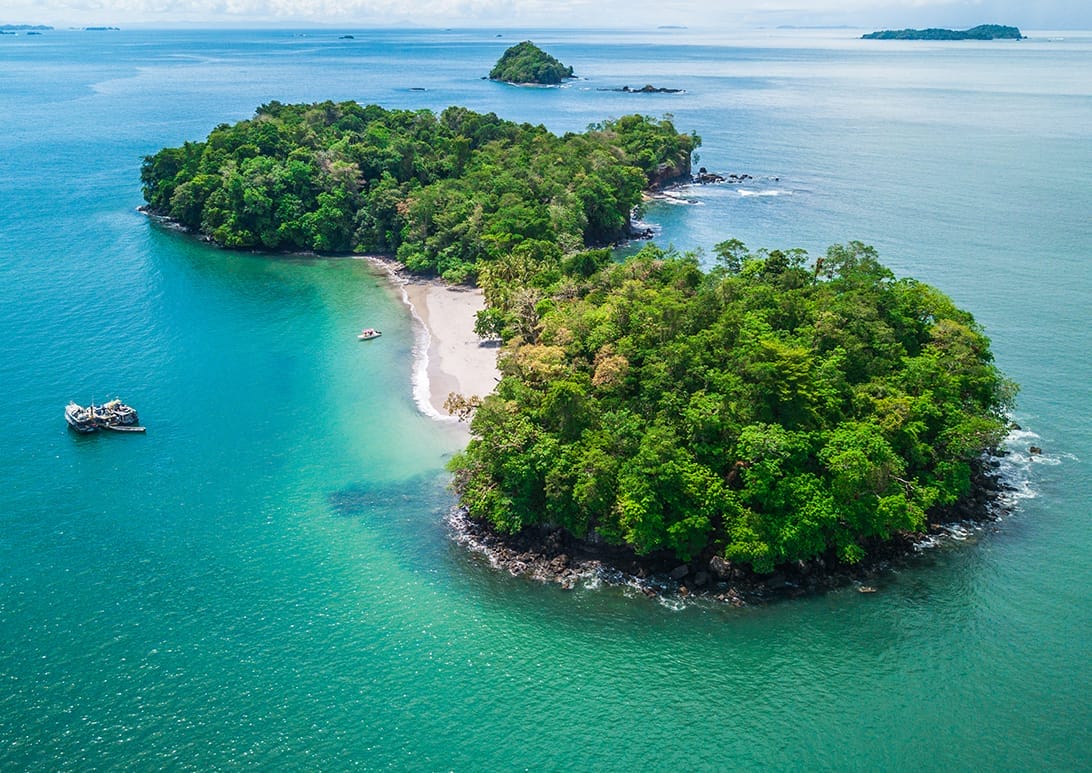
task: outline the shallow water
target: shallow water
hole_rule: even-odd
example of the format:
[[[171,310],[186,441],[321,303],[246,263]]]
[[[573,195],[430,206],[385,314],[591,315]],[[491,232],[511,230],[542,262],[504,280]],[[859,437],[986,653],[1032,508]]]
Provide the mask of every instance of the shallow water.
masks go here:
[[[1089,563],[1090,441],[1088,330],[1092,193],[1092,36],[987,44],[876,45],[843,33],[758,33],[736,39],[682,32],[616,34],[537,31],[533,38],[587,78],[559,89],[517,89],[479,79],[514,36],[461,32],[334,33],[126,31],[99,35],[65,32],[0,38],[0,387],[8,405],[0,489],[0,767],[63,769],[135,767],[596,768],[1081,769],[1090,751]],[[852,238],[875,244],[890,267],[941,287],[985,324],[1000,366],[1022,385],[1010,468],[1022,496],[1007,521],[942,545],[878,582],[875,595],[846,591],[762,608],[668,607],[614,588],[559,590],[499,575],[449,540],[443,518],[451,503],[442,468],[462,434],[419,413],[412,398],[414,335],[404,305],[366,261],[274,258],[215,250],[137,215],[141,156],[244,117],[269,100],[355,99],[396,107],[466,106],[567,131],[622,112],[673,113],[678,128],[702,135],[701,166],[755,176],[753,184],[683,191],[696,204],[649,206],[661,243],[706,250],[732,236],[753,246],[822,248]],[[64,402],[117,395],[139,408],[148,435],[75,437],[61,419]],[[687,89],[684,95],[632,95],[595,90],[643,83]],[[379,346],[360,347],[354,333],[367,324],[385,330]]]

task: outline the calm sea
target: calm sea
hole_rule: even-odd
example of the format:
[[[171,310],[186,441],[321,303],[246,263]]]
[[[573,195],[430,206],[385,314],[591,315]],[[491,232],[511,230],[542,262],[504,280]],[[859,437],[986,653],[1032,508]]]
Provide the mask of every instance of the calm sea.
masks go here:
[[[1090,605],[1092,194],[1092,34],[1035,32],[1024,42],[942,44],[858,41],[852,32],[757,32],[735,38],[684,31],[618,33],[336,32],[67,31],[0,37],[0,389],[5,417],[0,449],[0,768],[30,770],[284,768],[307,769],[643,769],[1072,770],[1086,767],[1092,751],[1092,614]],[[760,608],[670,607],[610,588],[563,591],[497,574],[448,540],[444,463],[462,436],[418,413],[411,396],[414,335],[401,303],[361,260],[276,258],[220,251],[154,225],[137,213],[141,156],[192,139],[269,101],[351,100],[434,110],[454,103],[566,132],[621,113],[673,114],[679,128],[702,135],[701,166],[754,176],[745,186],[697,188],[647,210],[661,243],[705,251],[730,236],[756,247],[804,247],[813,253],[854,238],[875,244],[891,268],[940,286],[985,325],[1001,368],[1022,384],[1008,473],[1020,490],[1012,517],[938,546],[878,581],[875,595],[847,591]],[[586,77],[561,89],[520,89],[481,80],[506,45],[529,36]],[[63,404],[118,395],[140,409],[147,436],[75,436],[63,424]],[[686,89],[685,95],[630,95],[597,90],[646,84]],[[360,346],[353,335],[363,325],[387,332],[378,345]]]

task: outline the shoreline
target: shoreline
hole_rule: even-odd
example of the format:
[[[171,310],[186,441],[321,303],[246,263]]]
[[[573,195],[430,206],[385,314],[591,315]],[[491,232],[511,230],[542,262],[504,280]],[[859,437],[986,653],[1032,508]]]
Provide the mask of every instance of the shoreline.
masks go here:
[[[391,289],[398,291],[414,322],[415,339],[411,377],[413,399],[419,411],[433,420],[462,425],[469,434],[469,422],[463,422],[445,410],[444,404],[449,394],[456,393],[468,398],[474,396],[482,398],[493,392],[500,377],[497,361],[500,341],[483,341],[473,331],[477,312],[485,307],[483,292],[478,288],[450,285],[437,278],[424,278],[410,274],[394,258],[381,255],[353,254],[351,258],[366,260],[386,278]],[[196,236],[200,241],[208,239],[168,217],[154,212],[145,204],[135,210],[165,227]],[[299,255],[311,253],[289,253]]]
[[[438,421],[462,423],[443,408],[449,394],[454,392],[469,398],[473,396],[484,397],[492,392],[500,376],[496,361],[500,342],[483,342],[473,331],[476,313],[486,306],[480,289],[448,285],[439,279],[415,277],[409,274],[394,260],[378,256],[362,256],[386,275],[392,289],[398,291],[414,322],[415,337],[413,370],[411,378],[414,402],[423,414]]]
[[[625,548],[579,540],[561,529],[546,526],[530,527],[514,535],[497,532],[488,523],[472,518],[463,506],[452,507],[445,519],[452,540],[485,561],[491,570],[568,590],[614,587],[676,609],[698,602],[745,607],[822,594],[847,588],[870,594],[883,588],[887,576],[926,551],[976,538],[1012,513],[1020,499],[1032,496],[1020,482],[1020,453],[1006,449],[985,453],[977,462],[972,489],[962,501],[935,513],[923,533],[898,533],[887,541],[870,541],[865,558],[854,566],[840,563],[833,554],[777,566],[772,574],[763,575],[708,554],[686,563],[664,553],[639,556]]]

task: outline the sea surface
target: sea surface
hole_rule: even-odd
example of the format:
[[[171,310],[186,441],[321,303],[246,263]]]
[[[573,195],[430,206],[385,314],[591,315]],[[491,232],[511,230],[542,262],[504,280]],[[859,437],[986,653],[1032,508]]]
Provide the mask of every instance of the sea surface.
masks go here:
[[[1028,41],[938,43],[857,41],[855,31],[526,31],[59,31],[0,38],[0,391],[5,419],[0,441],[0,770],[190,769],[631,770],[1087,770],[1092,753],[1092,421],[1092,33],[1030,31]],[[732,236],[755,248],[805,247],[812,255],[853,238],[875,245],[892,270],[939,286],[985,326],[1001,369],[1022,385],[1005,473],[1015,486],[1012,515],[984,529],[962,531],[877,580],[873,595],[851,589],[749,609],[658,603],[625,589],[581,586],[571,593],[498,573],[449,539],[445,462],[465,439],[458,429],[424,416],[413,401],[415,332],[399,297],[365,260],[266,256],[217,250],[138,215],[141,157],[250,116],[259,104],[329,99],[438,110],[452,103],[565,132],[629,112],[673,116],[679,129],[701,135],[700,167],[754,176],[745,185],[688,188],[646,209],[660,244],[704,251]],[[583,76],[562,88],[518,88],[480,80],[507,45],[531,37]],[[148,434],[77,436],[62,421],[64,403],[117,396],[137,406]],[[627,94],[598,90],[647,84],[686,89],[684,94]],[[383,339],[360,345],[354,334],[365,325],[383,329]]]

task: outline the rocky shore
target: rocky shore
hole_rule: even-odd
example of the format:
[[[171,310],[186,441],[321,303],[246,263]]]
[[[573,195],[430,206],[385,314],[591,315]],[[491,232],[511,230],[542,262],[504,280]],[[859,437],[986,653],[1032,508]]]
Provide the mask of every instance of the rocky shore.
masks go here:
[[[650,84],[647,84],[640,88],[632,88],[627,85],[620,88],[600,88],[596,91],[607,92],[615,92],[637,94],[648,94],[652,93],[665,94],[674,94],[685,93],[684,89],[664,87],[656,87]]]
[[[866,546],[866,557],[858,565],[844,565],[831,555],[779,566],[772,574],[761,575],[710,553],[684,563],[667,554],[640,556],[627,549],[576,538],[560,528],[534,527],[514,535],[500,534],[488,525],[474,519],[462,508],[453,508],[447,519],[455,541],[485,558],[494,569],[541,582],[556,584],[568,591],[587,581],[632,588],[651,599],[677,603],[700,599],[737,606],[754,605],[852,587],[867,593],[875,590],[872,584],[904,559],[946,540],[964,538],[968,532],[1005,515],[1009,510],[1001,495],[1012,488],[999,476],[997,457],[985,456],[975,469],[971,493],[957,504],[932,514],[933,518],[925,534],[901,533],[885,543],[877,540]]]

